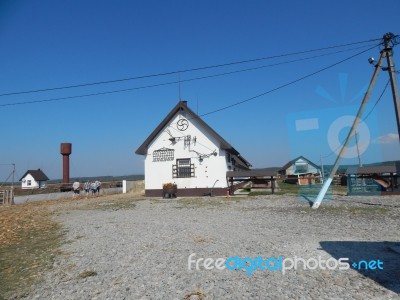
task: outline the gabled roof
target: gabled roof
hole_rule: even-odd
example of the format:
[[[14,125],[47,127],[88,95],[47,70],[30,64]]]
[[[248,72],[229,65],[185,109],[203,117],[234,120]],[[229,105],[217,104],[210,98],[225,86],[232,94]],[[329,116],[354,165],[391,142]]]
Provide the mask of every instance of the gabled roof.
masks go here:
[[[38,170],[29,170],[18,180],[20,181],[29,174],[37,181],[46,181],[50,179],[44,174],[44,172],[40,169],[36,169]]]
[[[309,160],[303,156],[300,156],[290,161],[282,167],[279,171],[281,171],[285,170],[295,163],[297,160],[302,159],[306,161],[311,165],[316,168],[318,169],[321,167],[319,167]]]
[[[208,125],[195,113],[187,106],[187,101],[179,101],[178,103],[161,122],[156,128],[143,143],[134,153],[141,155],[146,155],[148,148],[150,144],[155,138],[160,131],[166,126],[177,113],[181,112],[185,112],[189,115],[188,119],[196,119],[200,126],[202,127],[209,133],[218,141],[220,142],[221,148],[234,155],[238,157],[243,164],[249,168],[251,165],[248,161],[241,156],[239,152]]]

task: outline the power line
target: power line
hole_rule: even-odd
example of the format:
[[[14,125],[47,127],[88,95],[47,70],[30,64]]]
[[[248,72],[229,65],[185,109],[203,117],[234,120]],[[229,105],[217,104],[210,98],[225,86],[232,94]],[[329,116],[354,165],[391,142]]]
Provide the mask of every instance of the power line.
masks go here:
[[[372,46],[374,47],[369,48],[351,56],[340,61],[323,68],[294,80],[267,91],[252,97],[246,99],[241,101],[236,102],[232,104],[215,110],[201,115],[202,116],[204,116],[212,114],[220,111],[225,110],[238,105],[251,101],[265,95],[276,91],[301,81],[307,78],[315,75],[333,67],[351,59],[360,55],[376,47],[377,45]]]
[[[87,83],[55,87],[23,91],[4,93],[0,94],[0,97],[7,96],[25,94],[32,93],[36,93],[59,90],[98,85],[120,82],[163,76],[176,74],[203,70],[223,67],[260,61],[290,56],[304,54],[313,52],[326,50],[343,47],[359,44],[377,41],[382,39],[381,38],[377,39],[373,39],[332,46],[308,50],[289,53],[258,58],[245,60],[226,63],[206,66],[173,71],[167,72],[144,75],[119,79],[110,80]]]
[[[365,118],[364,117],[363,122],[368,118],[375,108],[380,101],[386,90],[390,82],[390,81],[389,79],[385,86],[382,92],[372,108]]]
[[[323,68],[301,77],[284,84],[252,97],[242,100],[221,108],[211,111],[189,119],[190,120],[202,117],[222,111],[231,108],[245,103],[256,99],[268,94],[279,90],[288,86],[292,85],[305,79],[313,76],[324,71],[329,69],[342,63],[352,59],[376,47],[378,45],[374,45],[374,46],[362,51],[355,54],[351,56],[337,62]]]
[[[367,117],[363,118],[362,122],[365,122],[370,115],[373,111],[382,98],[390,82],[390,80],[389,79],[385,86],[383,90],[372,108],[366,116]],[[336,149],[332,151],[328,154],[324,156],[322,156],[322,158],[326,158],[331,156],[332,154],[336,153],[337,150],[343,146],[344,140]]]
[[[236,102],[230,105],[211,111],[203,114],[199,116],[190,118],[189,120],[190,120],[202,117],[231,108],[256,99],[267,94],[274,92],[283,88],[294,84],[307,78],[315,75],[324,71],[340,64],[360,55],[376,47],[378,45],[374,45],[374,46],[360,52],[342,60],[323,68],[294,80],[262,93],[244,100]],[[322,156],[322,158],[326,158],[332,155],[335,151],[341,147],[340,145],[339,147],[326,156]]]
[[[368,46],[363,46],[349,49],[336,51],[334,52],[328,53],[292,60],[266,65],[250,68],[215,74],[198,77],[191,78],[183,80],[160,83],[130,88],[108,91],[85,94],[70,96],[53,98],[37,100],[25,101],[10,103],[0,104],[0,107],[12,106],[21,105],[41,103],[75,99],[89,97],[105,95],[130,91],[151,88],[187,82],[195,81],[235,74],[237,73],[250,71],[276,66],[297,62],[313,59],[321,57],[350,51],[366,47],[372,45],[366,45]],[[360,54],[370,50],[378,45],[374,45],[373,47],[366,50],[360,53]]]

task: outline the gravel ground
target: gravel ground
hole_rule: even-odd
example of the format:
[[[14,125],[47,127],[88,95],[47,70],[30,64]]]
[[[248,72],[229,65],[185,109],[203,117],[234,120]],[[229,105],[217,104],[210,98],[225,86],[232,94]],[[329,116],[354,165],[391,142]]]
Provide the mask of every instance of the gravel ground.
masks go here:
[[[40,299],[400,299],[400,245],[399,241],[400,215],[400,196],[384,197],[354,197],[338,196],[332,201],[325,203],[317,210],[310,209],[309,204],[294,196],[262,196],[236,199],[214,198],[180,199],[169,200],[153,199],[134,200],[125,195],[127,203],[123,207],[113,206],[103,209],[68,209],[54,206],[58,219],[66,230],[67,243],[63,246],[63,254],[56,261],[53,267],[40,283],[35,285],[27,298]],[[243,270],[208,270],[204,268],[188,270],[188,258],[191,253],[196,253],[195,258],[263,257],[304,258],[319,258],[323,259],[347,257],[350,262],[375,259],[383,262],[383,270],[333,270],[307,269],[287,270],[285,274],[278,270],[255,270],[250,276]]]

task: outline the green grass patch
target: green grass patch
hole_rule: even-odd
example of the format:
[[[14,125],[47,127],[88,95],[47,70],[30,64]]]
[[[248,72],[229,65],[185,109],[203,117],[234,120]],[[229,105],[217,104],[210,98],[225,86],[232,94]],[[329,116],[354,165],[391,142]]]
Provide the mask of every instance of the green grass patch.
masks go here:
[[[293,195],[317,196],[323,185],[319,184],[311,185],[312,186],[304,185],[302,186],[295,184],[286,183],[280,180],[276,183],[278,183],[279,189],[274,191],[274,195]],[[347,194],[347,186],[335,186],[331,185],[329,189],[328,193],[332,194],[343,195]],[[248,195],[249,196],[270,195],[273,193],[269,190],[265,191],[258,191],[253,189]]]

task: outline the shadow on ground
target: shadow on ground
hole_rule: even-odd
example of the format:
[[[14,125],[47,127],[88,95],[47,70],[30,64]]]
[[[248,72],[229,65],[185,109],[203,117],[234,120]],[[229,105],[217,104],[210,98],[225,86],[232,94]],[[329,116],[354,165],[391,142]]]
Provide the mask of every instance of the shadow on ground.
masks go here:
[[[385,288],[390,290],[396,293],[400,293],[400,242],[390,242],[346,241],[322,241],[320,244],[323,250],[327,252],[336,259],[343,258],[349,258],[350,268],[357,271],[364,276],[373,280]],[[374,265],[373,261],[369,266],[366,264],[373,260],[379,260],[383,263],[379,265],[384,269],[379,269],[378,264]]]

